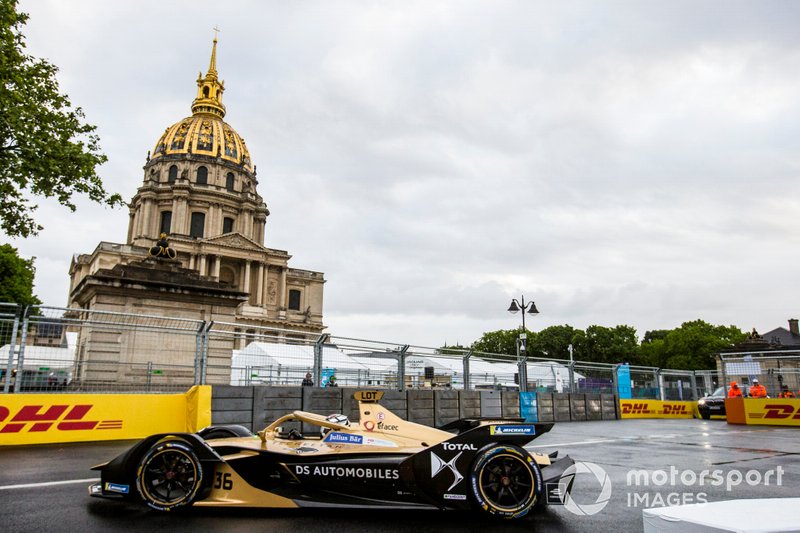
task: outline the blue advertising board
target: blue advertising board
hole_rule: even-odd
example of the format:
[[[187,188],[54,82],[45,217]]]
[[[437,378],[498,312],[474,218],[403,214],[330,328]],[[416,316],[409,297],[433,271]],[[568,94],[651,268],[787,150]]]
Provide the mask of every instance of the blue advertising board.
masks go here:
[[[632,399],[630,368],[627,363],[617,366],[616,370],[617,374],[617,382],[618,394],[620,399]]]
[[[520,410],[520,416],[527,422],[538,422],[538,410],[535,392],[519,392]]]

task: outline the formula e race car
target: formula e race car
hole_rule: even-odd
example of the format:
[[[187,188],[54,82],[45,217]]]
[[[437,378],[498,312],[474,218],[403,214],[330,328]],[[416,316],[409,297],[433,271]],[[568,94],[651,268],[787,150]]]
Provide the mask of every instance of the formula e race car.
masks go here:
[[[89,487],[90,496],[139,500],[162,512],[186,506],[297,508],[308,507],[377,508],[479,510],[502,518],[520,518],[538,504],[560,504],[568,497],[574,476],[563,472],[575,462],[568,456],[556,461],[557,452],[550,455],[530,454],[522,446],[551,429],[552,424],[525,423],[520,419],[461,419],[438,429],[404,420],[378,403],[384,393],[376,391],[356,391],[361,420],[352,423],[343,415],[326,416],[299,411],[283,416],[255,435],[242,426],[211,426],[194,435],[189,432],[149,436],[112,461],[92,468],[100,471],[101,481]]]

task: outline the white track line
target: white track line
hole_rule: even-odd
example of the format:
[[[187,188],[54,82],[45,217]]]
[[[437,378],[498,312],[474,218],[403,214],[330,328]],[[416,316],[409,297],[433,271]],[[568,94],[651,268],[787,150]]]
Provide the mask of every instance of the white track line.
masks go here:
[[[31,488],[38,488],[70,484],[87,483],[91,483],[100,481],[99,478],[89,478],[87,479],[81,479],[49,482],[25,484],[11,485],[0,486],[0,490],[11,490]]]

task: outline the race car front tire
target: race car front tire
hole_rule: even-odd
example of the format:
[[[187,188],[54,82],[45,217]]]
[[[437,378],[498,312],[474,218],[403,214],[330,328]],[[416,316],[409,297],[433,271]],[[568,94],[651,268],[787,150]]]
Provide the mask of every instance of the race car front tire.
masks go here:
[[[470,475],[470,488],[477,508],[493,516],[510,519],[523,517],[534,507],[542,492],[543,481],[540,469],[531,456],[523,449],[517,446],[508,444],[499,444],[486,448],[478,454],[473,464]]]
[[[194,501],[203,482],[203,470],[200,462],[191,446],[184,441],[172,440],[157,443],[145,453],[138,465],[136,479],[137,490],[149,507],[161,511],[168,511],[189,505]]]

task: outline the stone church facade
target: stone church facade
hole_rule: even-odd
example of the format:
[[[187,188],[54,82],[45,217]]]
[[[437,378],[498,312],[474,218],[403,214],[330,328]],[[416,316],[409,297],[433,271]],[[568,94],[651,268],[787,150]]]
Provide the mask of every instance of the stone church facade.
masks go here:
[[[323,299],[324,275],[320,272],[289,267],[290,253],[264,246],[266,221],[270,213],[258,189],[257,171],[243,138],[224,120],[226,109],[222,102],[224,82],[219,79],[216,64],[217,41],[215,37],[207,74],[198,76],[196,96],[191,106],[192,115],[167,127],[147,156],[142,184],[131,201],[127,238],[125,244],[101,242],[92,253],[74,256],[70,268],[69,307],[75,308],[187,318],[236,324],[237,330],[246,333],[262,327],[281,328],[281,337],[321,333],[323,329]],[[147,253],[163,232],[177,255],[174,260],[152,259]]]

